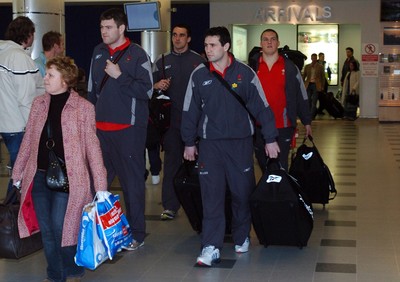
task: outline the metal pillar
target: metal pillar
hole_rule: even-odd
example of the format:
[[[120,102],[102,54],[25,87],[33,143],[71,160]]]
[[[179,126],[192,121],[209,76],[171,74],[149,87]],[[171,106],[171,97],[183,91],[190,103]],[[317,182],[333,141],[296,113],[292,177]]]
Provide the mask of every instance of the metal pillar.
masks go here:
[[[63,36],[65,41],[65,21],[64,0],[13,0],[13,18],[20,16],[26,16],[30,18],[35,24],[35,34],[34,41],[32,47],[31,54],[32,58],[37,58],[42,50],[42,37],[46,32],[51,31],[55,31],[60,32]]]
[[[171,24],[171,4],[170,0],[159,0],[160,6],[161,23],[161,27],[162,27],[160,31],[143,31],[141,34],[141,44],[144,49],[149,55],[153,63],[157,57],[161,54],[166,52],[170,50],[171,46],[171,39],[170,34]]]

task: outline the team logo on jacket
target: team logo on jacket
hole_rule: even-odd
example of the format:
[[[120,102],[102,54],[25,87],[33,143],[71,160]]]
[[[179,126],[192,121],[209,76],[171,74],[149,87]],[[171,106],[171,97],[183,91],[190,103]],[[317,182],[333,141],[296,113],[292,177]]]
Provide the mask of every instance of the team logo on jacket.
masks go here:
[[[212,81],[213,80],[206,80],[208,81],[203,81],[202,86],[204,86],[211,85]]]
[[[266,183],[280,183],[282,179],[282,177],[280,176],[271,174],[266,181]]]
[[[305,154],[302,155],[303,159],[308,160],[313,156],[313,152],[309,152],[311,153]]]

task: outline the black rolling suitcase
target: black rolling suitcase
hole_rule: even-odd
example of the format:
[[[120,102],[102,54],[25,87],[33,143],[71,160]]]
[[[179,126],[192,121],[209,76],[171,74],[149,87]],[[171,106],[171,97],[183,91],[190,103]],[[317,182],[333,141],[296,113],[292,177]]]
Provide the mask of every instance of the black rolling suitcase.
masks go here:
[[[312,146],[306,146],[307,137],[305,137],[301,146],[297,150],[292,160],[289,172],[293,177],[297,179],[303,189],[312,203],[319,203],[324,205],[335,198],[337,192],[335,188],[335,183],[328,167],[324,162],[311,136],[307,138],[312,142]]]
[[[332,92],[328,92],[326,97],[325,104],[325,109],[328,111],[329,115],[330,115],[336,119],[339,118],[343,118],[344,114],[344,108],[340,101],[335,98]]]
[[[177,197],[182,207],[185,212],[194,231],[201,233],[202,229],[203,210],[199,180],[197,161],[185,161],[181,166],[174,178],[174,186]],[[226,228],[226,234],[231,234],[231,221],[232,217],[231,200],[229,189],[227,189],[225,204]]]
[[[251,197],[250,202],[253,226],[260,243],[266,247],[270,245],[284,245],[297,246],[301,248],[306,245],[313,229],[313,212],[312,207],[296,180],[289,175],[282,167],[278,161],[269,161],[266,172],[264,173]]]

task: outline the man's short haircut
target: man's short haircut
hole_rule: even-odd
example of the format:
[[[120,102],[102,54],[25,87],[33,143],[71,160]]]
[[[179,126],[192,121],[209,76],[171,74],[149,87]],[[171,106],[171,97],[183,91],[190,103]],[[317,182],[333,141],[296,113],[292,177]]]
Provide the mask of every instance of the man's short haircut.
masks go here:
[[[118,27],[122,26],[120,25],[125,25],[126,28],[127,26],[127,17],[123,10],[119,8],[112,8],[103,12],[100,17],[100,21],[113,19]]]
[[[61,37],[62,37],[61,33],[54,31],[50,31],[46,33],[45,33],[42,38],[42,43],[43,51],[50,51],[55,44],[60,45],[61,43]]]
[[[175,28],[182,28],[186,29],[187,35],[189,37],[191,37],[191,30],[190,26],[186,25],[188,24],[181,23],[176,25],[175,25],[172,30]]]
[[[346,50],[348,50],[352,52],[353,54],[354,52],[354,51],[352,47],[347,47]]]
[[[27,17],[24,16],[20,16],[11,21],[6,30],[5,35],[5,39],[7,40],[11,40],[21,45],[27,42],[30,36],[34,34],[35,32],[35,26],[31,19]]]
[[[231,47],[232,46],[230,33],[229,32],[227,28],[223,26],[219,26],[217,27],[213,27],[207,30],[205,36],[205,37],[212,36],[219,36],[219,40],[222,46],[223,46],[227,43],[229,43],[229,45],[228,52]]]
[[[321,52],[317,55],[320,56],[325,55],[323,54],[325,53]]]
[[[270,28],[266,29],[262,32],[260,37],[260,41],[262,41],[262,38],[263,34],[267,32],[271,32],[275,33],[276,38],[279,42],[279,37],[278,33],[273,29]]]

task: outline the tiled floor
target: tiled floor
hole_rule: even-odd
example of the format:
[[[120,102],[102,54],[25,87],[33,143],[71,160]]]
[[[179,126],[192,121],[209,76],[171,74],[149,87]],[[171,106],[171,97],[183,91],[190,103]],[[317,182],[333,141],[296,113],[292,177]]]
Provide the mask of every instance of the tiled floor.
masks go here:
[[[249,253],[238,255],[234,253],[230,238],[227,238],[222,254],[222,261],[217,267],[209,268],[195,267],[195,259],[199,252],[199,237],[191,228],[185,215],[182,210],[174,221],[164,222],[159,220],[159,215],[162,209],[160,205],[160,193],[161,185],[147,185],[147,236],[144,247],[134,252],[122,252],[112,261],[107,262],[94,271],[87,271],[83,281],[220,281],[269,281],[276,282],[289,281],[303,282],[357,281],[361,282],[400,281],[400,124],[381,124],[373,119],[359,119],[354,122],[326,118],[313,122],[315,143],[334,176],[338,193],[337,197],[324,208],[319,204],[314,204],[315,220],[314,228],[307,247],[300,249],[295,247],[273,246],[266,248],[260,246],[254,232],[251,239],[252,245]],[[41,251],[19,260],[0,259],[0,281],[42,281],[45,277],[45,261]],[[4,147],[0,173],[1,195],[4,195],[7,179],[5,165],[7,156]],[[113,186],[113,192],[119,192],[118,183]]]

